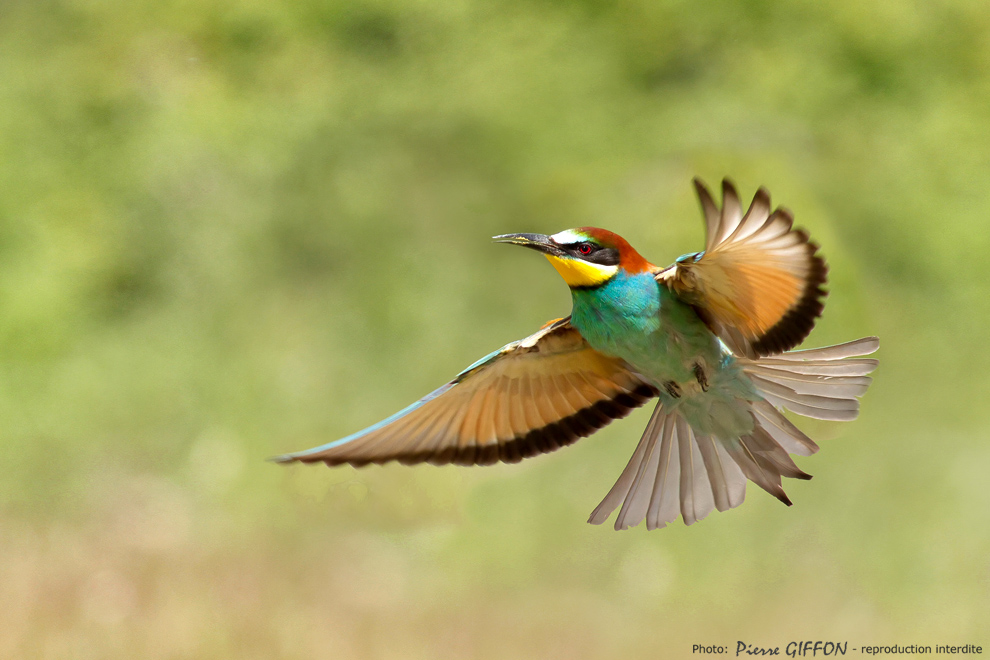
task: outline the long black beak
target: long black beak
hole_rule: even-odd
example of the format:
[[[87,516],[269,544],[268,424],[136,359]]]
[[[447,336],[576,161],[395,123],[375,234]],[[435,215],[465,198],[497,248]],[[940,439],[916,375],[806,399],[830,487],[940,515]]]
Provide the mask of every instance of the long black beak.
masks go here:
[[[557,256],[561,256],[565,253],[560,248],[549,236],[540,234],[519,233],[517,234],[510,234],[500,235],[493,237],[494,242],[505,243],[523,246],[548,254]]]

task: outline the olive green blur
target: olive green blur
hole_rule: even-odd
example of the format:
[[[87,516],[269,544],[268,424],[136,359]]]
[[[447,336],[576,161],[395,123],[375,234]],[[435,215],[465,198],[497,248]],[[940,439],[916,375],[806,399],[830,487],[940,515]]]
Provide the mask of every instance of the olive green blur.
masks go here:
[[[0,658],[336,658],[688,658],[693,644],[780,646],[797,639],[904,644],[990,643],[990,268],[990,7],[986,2],[587,0],[244,0],[10,0],[0,13]],[[714,187],[728,173],[747,201],[761,184],[819,240],[831,266],[827,307],[806,348],[878,334],[881,363],[856,423],[801,423],[823,450],[798,462],[815,480],[785,482],[791,509],[750,484],[746,505],[693,525],[618,533],[583,522],[624,466],[649,416],[645,409],[556,454],[489,468],[277,466],[266,457],[318,445],[372,424],[435,388],[481,356],[570,311],[568,288],[538,254],[491,243],[493,235],[595,225],[613,229],[658,265],[703,247],[703,223],[690,181],[697,174]]]

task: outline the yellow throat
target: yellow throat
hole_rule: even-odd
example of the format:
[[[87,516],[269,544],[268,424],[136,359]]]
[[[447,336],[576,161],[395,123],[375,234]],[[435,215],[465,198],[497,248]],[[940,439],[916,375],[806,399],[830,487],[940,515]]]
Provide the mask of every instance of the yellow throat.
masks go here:
[[[576,259],[546,254],[546,257],[570,287],[592,287],[600,285],[615,275],[618,269],[617,265],[606,265],[596,264]]]

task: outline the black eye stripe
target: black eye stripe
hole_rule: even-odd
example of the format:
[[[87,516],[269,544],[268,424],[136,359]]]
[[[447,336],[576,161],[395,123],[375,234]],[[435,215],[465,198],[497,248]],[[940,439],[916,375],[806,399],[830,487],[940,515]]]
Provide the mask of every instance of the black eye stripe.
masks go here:
[[[576,258],[592,263],[611,266],[619,264],[620,258],[618,250],[614,248],[600,246],[589,241],[585,241],[560,247]],[[588,253],[582,253],[580,248],[589,246],[593,249]]]

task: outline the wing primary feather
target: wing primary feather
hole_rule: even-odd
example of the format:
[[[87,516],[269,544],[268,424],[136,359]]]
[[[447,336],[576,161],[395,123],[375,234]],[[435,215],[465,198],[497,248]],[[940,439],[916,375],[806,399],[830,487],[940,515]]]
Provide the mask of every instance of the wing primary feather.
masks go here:
[[[546,388],[550,383],[548,379],[532,379],[531,386],[535,404],[540,417],[544,422],[543,428],[549,428],[559,419],[555,411],[549,404],[550,396]],[[542,433],[534,436],[533,451],[532,455],[539,453],[547,453],[556,449],[549,433]]]
[[[491,465],[499,461],[499,444],[495,443],[479,447],[476,457],[475,465]]]
[[[519,378],[514,378],[510,384],[507,402],[509,409],[509,422],[515,438],[523,437],[528,431],[525,419],[525,415],[522,403],[522,394]]]
[[[500,376],[495,382],[492,387],[497,389],[501,394],[497,399],[492,414],[493,414],[494,430],[497,443],[505,442],[512,439],[515,435],[511,427],[509,407],[513,404],[509,398],[508,393],[511,387],[511,380],[505,376]]]
[[[410,464],[421,461],[423,456],[431,455],[433,448],[442,436],[442,429],[437,429],[443,420],[450,417],[454,411],[436,405],[434,410],[430,415],[425,415],[419,427],[420,429],[417,437],[400,451],[396,451],[396,460],[404,464]],[[397,441],[403,440],[401,431],[394,432],[395,440],[390,444],[395,445]],[[389,448],[384,447],[376,447],[376,453],[385,453]],[[410,429],[409,436],[411,436],[416,429]]]
[[[712,249],[715,245],[715,240],[717,236],[720,219],[720,213],[716,204],[709,190],[704,182],[696,176],[693,181],[702,209],[706,222],[706,250]]]
[[[548,425],[552,420],[544,420],[541,416],[535,400],[537,395],[535,387],[535,378],[526,378],[525,394],[523,397],[523,407],[528,431],[539,429]]]
[[[520,462],[523,457],[519,447],[524,444],[521,441],[529,438],[529,434],[525,435],[520,441],[510,441],[499,446],[499,457],[502,462],[511,464]]]
[[[544,420],[545,426],[553,423],[560,418],[552,403],[553,397],[553,383],[551,379],[544,377],[537,379],[533,379],[532,387],[534,394],[534,401],[540,418]]]
[[[726,177],[722,182],[722,187],[723,201],[719,225],[716,237],[714,243],[717,246],[725,241],[737,228],[742,218],[742,209],[738,194],[733,183]]]
[[[480,408],[478,425],[478,429],[472,443],[480,447],[497,441],[495,430],[496,409],[499,399],[497,389],[493,386],[489,386],[483,399],[480,404]]]
[[[479,447],[496,441],[495,434],[495,419],[492,413],[495,406],[495,402],[498,398],[498,391],[493,387],[487,387],[478,411],[478,429],[473,438],[466,438],[468,443]]]
[[[766,188],[759,187],[749,208],[742,220],[726,241],[738,241],[745,240],[770,223],[771,211],[771,204],[770,195]]]

